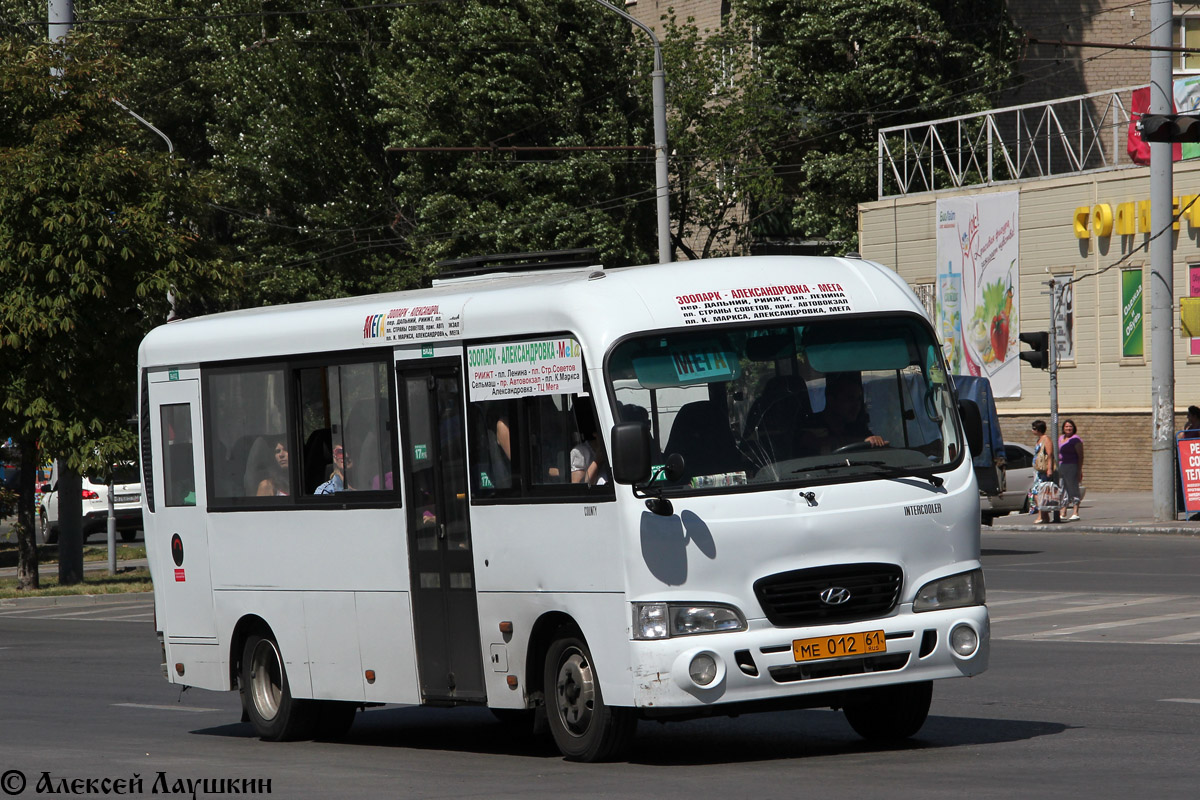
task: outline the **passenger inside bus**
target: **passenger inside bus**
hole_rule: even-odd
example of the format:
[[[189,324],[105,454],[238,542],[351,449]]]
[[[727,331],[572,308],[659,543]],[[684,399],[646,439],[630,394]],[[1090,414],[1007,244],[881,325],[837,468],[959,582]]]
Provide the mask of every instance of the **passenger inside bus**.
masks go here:
[[[329,479],[315,489],[314,494],[318,495],[331,494],[343,491],[353,491],[354,487],[348,484],[346,480],[346,468],[352,468],[353,461],[350,455],[342,445],[334,445],[333,450],[333,471]]]
[[[817,425],[801,433],[803,442],[802,447],[810,452],[829,453],[860,444],[864,449],[888,446],[888,442],[871,431],[867,411],[865,407],[861,372],[836,372],[825,374],[825,408],[813,417]]]
[[[579,434],[579,440],[571,450],[570,457],[571,483],[585,483],[589,486],[603,485],[611,481],[611,476],[604,445],[598,434],[598,426],[593,405],[590,399],[585,397],[576,397],[574,408]]]
[[[248,487],[253,484],[255,496],[286,496],[289,491],[289,453],[282,437],[277,436],[268,438],[259,436],[250,450],[247,469]]]

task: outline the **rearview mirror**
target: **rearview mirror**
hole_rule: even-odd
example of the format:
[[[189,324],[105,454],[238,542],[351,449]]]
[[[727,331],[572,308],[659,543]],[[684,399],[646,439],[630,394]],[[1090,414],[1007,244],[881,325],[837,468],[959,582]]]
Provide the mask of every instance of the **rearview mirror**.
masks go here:
[[[629,485],[646,483],[649,479],[651,470],[651,446],[649,425],[644,422],[624,422],[613,426],[611,433],[611,462],[613,477],[616,483]]]
[[[968,445],[973,456],[979,456],[983,451],[983,426],[981,413],[978,405],[973,400],[959,399],[958,407]]]

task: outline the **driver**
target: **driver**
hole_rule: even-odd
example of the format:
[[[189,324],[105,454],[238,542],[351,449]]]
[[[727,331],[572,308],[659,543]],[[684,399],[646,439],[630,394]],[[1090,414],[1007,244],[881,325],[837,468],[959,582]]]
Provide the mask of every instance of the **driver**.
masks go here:
[[[820,452],[827,453],[852,445],[862,443],[864,447],[884,447],[889,443],[881,437],[871,432],[865,407],[861,372],[838,372],[825,375],[825,409],[815,416],[818,422],[817,445]]]

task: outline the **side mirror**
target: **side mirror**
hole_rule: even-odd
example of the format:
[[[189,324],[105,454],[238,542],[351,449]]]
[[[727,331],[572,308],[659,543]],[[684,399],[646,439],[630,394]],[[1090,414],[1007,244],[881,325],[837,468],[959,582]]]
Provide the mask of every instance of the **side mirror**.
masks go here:
[[[613,426],[611,433],[611,462],[613,478],[618,484],[643,484],[651,478],[651,443],[649,426],[643,422],[625,422]]]
[[[981,413],[977,404],[973,400],[960,399],[958,403],[959,414],[962,421],[968,445],[973,456],[978,456],[983,453],[983,426]]]
[[[51,484],[45,483],[40,486],[39,489],[40,493],[49,493],[52,489]]]

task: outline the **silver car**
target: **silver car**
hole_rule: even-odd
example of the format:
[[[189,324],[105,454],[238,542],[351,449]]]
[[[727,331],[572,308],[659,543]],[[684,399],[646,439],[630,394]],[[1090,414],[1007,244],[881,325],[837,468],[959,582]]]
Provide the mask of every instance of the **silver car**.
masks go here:
[[[1035,472],[1033,467],[1034,453],[1025,445],[1012,442],[1004,442],[1006,462],[1006,490],[998,496],[982,498],[984,516],[990,523],[990,518],[1006,515],[1013,512],[1028,512],[1029,508],[1028,496],[1035,478]]]

